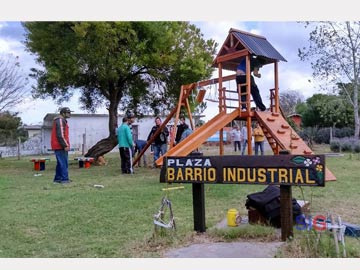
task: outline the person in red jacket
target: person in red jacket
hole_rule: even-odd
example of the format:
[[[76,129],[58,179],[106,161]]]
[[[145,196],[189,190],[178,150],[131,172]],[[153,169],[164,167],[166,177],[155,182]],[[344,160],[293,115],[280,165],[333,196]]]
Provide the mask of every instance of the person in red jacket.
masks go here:
[[[70,182],[68,174],[68,151],[70,150],[69,131],[69,127],[66,119],[71,117],[71,111],[68,107],[64,107],[60,109],[60,115],[54,118],[53,123],[51,137],[51,144],[52,150],[54,150],[57,162],[55,175],[54,179],[54,183],[60,183],[65,184]]]

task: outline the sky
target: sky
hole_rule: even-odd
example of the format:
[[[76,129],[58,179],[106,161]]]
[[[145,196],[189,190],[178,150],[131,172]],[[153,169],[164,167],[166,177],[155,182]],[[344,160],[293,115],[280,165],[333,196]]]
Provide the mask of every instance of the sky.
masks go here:
[[[318,90],[311,76],[312,71],[309,63],[300,61],[299,57],[297,56],[298,48],[307,46],[309,35],[308,31],[303,24],[293,21],[282,22],[256,21],[247,22],[239,21],[222,21],[190,21],[200,29],[206,39],[214,39],[218,44],[218,50],[220,49],[228,34],[230,28],[234,28],[245,31],[264,36],[288,62],[279,62],[279,83],[280,91],[293,90],[301,92],[305,98],[309,97]],[[25,31],[19,21],[0,21],[0,54],[12,54],[19,57],[22,72],[26,77],[30,72],[30,68],[35,67],[39,67],[35,60],[34,56],[27,52],[24,43]],[[27,86],[28,92],[20,104],[12,109],[18,112],[24,124],[41,124],[44,118],[47,113],[57,113],[59,106],[51,99],[33,99],[30,94],[31,86],[37,83],[31,80]],[[262,78],[256,80],[265,105],[269,103],[269,89],[273,88],[273,69],[272,64],[261,68]],[[78,101],[79,96],[75,94],[73,98],[68,102],[61,105],[70,107],[75,113],[87,113],[80,109],[80,105]],[[217,103],[207,102],[208,108],[204,113],[206,115],[205,120],[208,120],[215,116],[218,110]],[[207,87],[206,98],[212,98],[216,96],[217,85]],[[235,89],[234,82],[226,82],[225,85],[228,89]],[[96,113],[107,113],[106,108],[99,108]],[[217,71],[215,71],[212,78],[218,78]]]

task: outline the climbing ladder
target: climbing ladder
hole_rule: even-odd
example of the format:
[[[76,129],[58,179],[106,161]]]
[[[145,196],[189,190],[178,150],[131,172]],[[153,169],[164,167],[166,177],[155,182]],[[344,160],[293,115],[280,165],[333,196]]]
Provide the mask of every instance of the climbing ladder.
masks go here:
[[[314,153],[309,147],[292,128],[288,123],[284,117],[279,113],[267,111],[262,112],[256,111],[255,116],[264,133],[264,134],[268,141],[270,146],[275,154],[279,154],[280,150],[287,150],[293,155],[313,155]],[[325,181],[331,181],[336,180],[336,177],[326,167],[325,176]]]

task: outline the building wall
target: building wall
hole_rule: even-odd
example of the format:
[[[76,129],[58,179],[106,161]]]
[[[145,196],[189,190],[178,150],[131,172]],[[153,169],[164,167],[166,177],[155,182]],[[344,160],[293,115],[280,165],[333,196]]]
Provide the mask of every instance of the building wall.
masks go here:
[[[108,122],[109,120],[108,115],[74,114],[68,120],[70,141],[71,147],[76,151],[82,152],[84,142],[85,142],[84,151],[85,152],[99,141],[104,138],[108,137],[109,133],[108,128]],[[136,119],[133,125],[134,132],[137,129],[137,138],[133,139],[139,139],[146,140],[149,133],[154,124],[154,118],[150,117],[140,119]],[[50,140],[51,136],[52,121],[46,120],[45,119],[42,133],[43,143],[43,153],[46,153],[51,150]],[[122,124],[122,117],[118,117],[118,126]],[[116,147],[113,151],[117,151]]]
[[[28,134],[29,139],[30,138],[35,136],[39,136],[41,133],[41,129],[36,130],[36,129],[29,129],[27,130]]]
[[[22,156],[38,155],[42,154],[41,143],[41,137],[40,135],[36,135],[30,138],[25,142],[15,146],[12,146],[0,147],[0,157],[14,157],[19,155]]]

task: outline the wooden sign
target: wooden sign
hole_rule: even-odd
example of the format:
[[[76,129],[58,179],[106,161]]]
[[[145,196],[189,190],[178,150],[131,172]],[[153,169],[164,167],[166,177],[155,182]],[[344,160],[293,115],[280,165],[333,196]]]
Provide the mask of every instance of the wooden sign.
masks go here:
[[[324,155],[286,155],[264,156],[233,156],[229,156],[169,157],[165,157],[160,177],[160,182],[175,183],[195,183],[218,184],[260,184],[269,185],[273,184],[280,185],[303,186],[325,186],[325,160]]]

